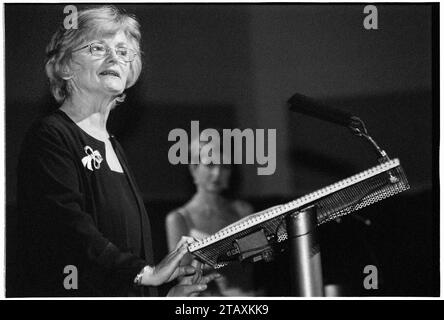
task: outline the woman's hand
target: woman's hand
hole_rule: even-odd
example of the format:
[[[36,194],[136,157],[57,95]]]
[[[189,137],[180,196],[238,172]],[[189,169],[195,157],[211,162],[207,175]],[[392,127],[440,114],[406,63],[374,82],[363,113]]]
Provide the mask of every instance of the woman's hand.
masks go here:
[[[216,273],[212,273],[205,276],[202,275],[203,268],[201,263],[194,259],[191,266],[194,267],[195,271],[193,275],[182,278],[179,284],[170,289],[167,296],[169,297],[182,296],[196,296],[207,288],[207,284],[213,280],[220,277],[220,274]]]
[[[159,264],[155,266],[153,271],[151,273],[143,274],[141,284],[147,286],[158,286],[164,283],[169,282],[181,276],[190,275],[195,273],[195,268],[192,266],[180,266],[181,260],[188,251],[188,244],[196,240],[192,238],[183,236],[176,246],[176,248],[163,259]]]

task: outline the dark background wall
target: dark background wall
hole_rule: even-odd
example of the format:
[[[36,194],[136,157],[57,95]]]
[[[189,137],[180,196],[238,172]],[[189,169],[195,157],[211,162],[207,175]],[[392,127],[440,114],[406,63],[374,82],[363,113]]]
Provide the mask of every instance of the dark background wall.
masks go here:
[[[311,96],[358,115],[365,121],[370,132],[391,157],[399,157],[409,178],[412,189],[401,196],[363,213],[374,219],[376,231],[370,233],[395,245],[414,233],[415,239],[401,252],[394,247],[392,257],[380,241],[372,244],[383,258],[386,274],[400,270],[394,261],[410,261],[419,254],[424,263],[408,267],[405,276],[412,282],[419,281],[416,286],[392,280],[390,289],[397,294],[434,294],[437,287],[437,208],[432,206],[432,160],[433,149],[432,138],[432,5],[378,5],[379,30],[365,30],[362,26],[364,5],[122,5],[128,12],[135,13],[141,22],[145,65],[143,73],[137,85],[129,90],[127,101],[115,111],[110,120],[110,128],[120,139],[127,153],[145,198],[152,211],[158,215],[160,230],[165,213],[190,197],[194,191],[185,166],[171,166],[168,161],[168,132],[175,127],[189,130],[191,120],[200,120],[201,127],[244,128],[275,128],[277,132],[277,169],[273,176],[258,176],[253,165],[240,166],[239,195],[252,201],[258,210],[297,197],[375,165],[376,159],[369,146],[342,128],[300,115],[289,114],[286,100],[296,92]],[[50,96],[44,70],[44,49],[55,29],[64,20],[63,5],[5,5],[6,76],[6,202],[13,207],[15,199],[15,168],[21,141],[32,120],[56,106]],[[412,204],[407,211],[400,211],[400,201]],[[418,213],[423,224],[420,233],[415,218]],[[417,269],[430,278],[415,277]],[[383,238],[389,231],[392,238]],[[160,246],[161,254],[167,247]],[[158,240],[163,241],[163,233]]]

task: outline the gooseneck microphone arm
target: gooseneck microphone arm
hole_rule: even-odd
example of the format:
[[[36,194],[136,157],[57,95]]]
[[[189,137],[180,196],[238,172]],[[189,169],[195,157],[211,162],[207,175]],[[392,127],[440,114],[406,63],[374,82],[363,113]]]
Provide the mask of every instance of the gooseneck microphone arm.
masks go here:
[[[361,119],[355,116],[353,116],[354,122],[359,125],[354,126],[350,126],[351,131],[356,135],[362,137],[368,141],[374,148],[379,157],[380,157],[378,161],[382,163],[390,160],[386,152],[382,149],[379,146],[373,138],[369,135],[364,123]]]
[[[379,158],[379,162],[385,162],[390,160],[386,152],[382,150],[373,138],[369,134],[363,121],[358,117],[337,109],[333,108],[313,99],[301,94],[294,94],[288,101],[291,111],[304,114],[321,120],[337,124],[349,128],[352,132],[352,133],[365,139],[370,143],[376,152]]]

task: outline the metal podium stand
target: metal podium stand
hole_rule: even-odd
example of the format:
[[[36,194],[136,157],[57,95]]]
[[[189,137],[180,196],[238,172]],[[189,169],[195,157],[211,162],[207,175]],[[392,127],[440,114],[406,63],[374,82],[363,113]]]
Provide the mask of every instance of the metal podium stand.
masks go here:
[[[324,290],[322,274],[321,253],[316,228],[317,224],[316,215],[316,207],[312,206],[301,211],[297,211],[290,214],[286,217],[287,230],[291,260],[291,267],[292,289],[294,295],[304,297],[319,297],[324,296]]]

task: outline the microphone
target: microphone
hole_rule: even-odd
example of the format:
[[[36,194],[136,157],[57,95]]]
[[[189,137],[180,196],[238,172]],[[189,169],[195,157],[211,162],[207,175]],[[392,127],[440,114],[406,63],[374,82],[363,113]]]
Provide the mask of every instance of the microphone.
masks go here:
[[[351,127],[355,127],[357,123],[356,121],[356,117],[346,112],[333,108],[313,99],[301,94],[294,94],[288,101],[291,111],[300,113],[322,120],[329,122],[335,123],[349,128]]]
[[[379,157],[379,161],[382,163],[389,160],[387,153],[381,149],[374,139],[369,134],[363,121],[358,117],[346,112],[333,108],[313,99],[301,94],[296,93],[287,101],[290,105],[290,111],[300,113],[322,120],[344,126],[350,129],[355,135],[365,138],[374,148]],[[391,181],[394,176],[390,173]]]

